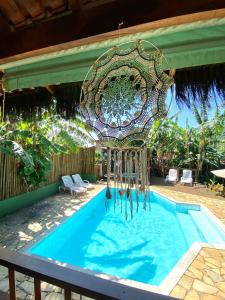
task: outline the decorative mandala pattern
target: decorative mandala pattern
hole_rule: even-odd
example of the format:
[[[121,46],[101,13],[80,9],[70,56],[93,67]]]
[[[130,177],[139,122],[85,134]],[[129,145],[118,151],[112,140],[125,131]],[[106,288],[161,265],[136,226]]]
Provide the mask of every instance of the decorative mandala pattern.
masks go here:
[[[114,47],[108,51],[96,61],[89,71],[88,76],[88,81],[84,81],[82,86],[81,103],[81,109],[84,116],[97,135],[101,143],[107,145],[125,145],[134,140],[143,140],[147,135],[149,128],[155,117],[159,117],[165,113],[165,95],[168,88],[173,82],[172,78],[162,71],[162,53],[158,51],[148,53],[144,51],[141,40],[126,49],[121,46]]]

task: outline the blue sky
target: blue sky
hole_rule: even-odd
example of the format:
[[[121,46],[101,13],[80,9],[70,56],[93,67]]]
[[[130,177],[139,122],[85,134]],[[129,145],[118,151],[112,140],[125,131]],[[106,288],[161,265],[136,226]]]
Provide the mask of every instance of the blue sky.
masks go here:
[[[170,89],[167,94],[166,101],[167,105],[171,102],[170,110],[169,114],[169,118],[178,112],[179,112],[178,117],[178,124],[184,128],[186,128],[186,123],[188,118],[188,122],[189,126],[193,127],[197,127],[198,125],[192,113],[191,109],[189,109],[185,106],[184,106],[181,108],[178,107],[175,100],[176,99],[172,99],[170,91]],[[213,102],[212,105],[211,109],[208,110],[209,118],[210,119],[214,116],[215,110],[215,105]],[[172,100],[172,103],[171,100],[171,98]]]

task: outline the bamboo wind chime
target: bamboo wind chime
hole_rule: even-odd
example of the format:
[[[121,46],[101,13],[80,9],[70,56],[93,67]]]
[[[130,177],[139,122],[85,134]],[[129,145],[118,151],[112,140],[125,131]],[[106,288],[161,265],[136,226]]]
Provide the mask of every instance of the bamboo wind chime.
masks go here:
[[[121,212],[125,212],[126,220],[128,217],[128,207],[133,218],[134,197],[136,201],[136,212],[143,201],[143,208],[146,209],[148,204],[150,209],[149,186],[149,167],[146,147],[132,148],[131,145],[133,142],[140,141],[144,144],[150,128],[156,118],[159,118],[165,115],[165,93],[173,82],[173,78],[162,71],[162,52],[158,49],[149,52],[145,52],[143,44],[147,41],[138,41],[122,44],[111,48],[98,58],[89,70],[82,85],[80,100],[81,111],[85,119],[97,136],[98,142],[102,147],[107,147],[107,173],[106,208],[108,208],[109,200],[114,198],[114,209],[120,206]]]
[[[126,220],[128,217],[128,206],[130,210],[130,215],[133,219],[133,214],[134,200],[136,203],[136,212],[138,213],[140,202],[140,198],[143,197],[143,209],[146,210],[148,204],[149,211],[151,209],[150,200],[150,193],[149,166],[147,154],[147,148],[146,147],[142,148],[107,148],[107,179],[106,202],[106,209],[108,206],[108,200],[113,198],[114,202],[114,210],[119,207],[122,214],[124,210]],[[111,187],[113,187],[113,193],[111,193]]]

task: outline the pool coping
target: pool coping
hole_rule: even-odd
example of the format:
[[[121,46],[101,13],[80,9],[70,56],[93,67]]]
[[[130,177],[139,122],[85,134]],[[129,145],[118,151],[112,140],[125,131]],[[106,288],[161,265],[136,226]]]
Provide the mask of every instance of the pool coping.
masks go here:
[[[20,249],[20,252],[22,252],[29,256],[34,256],[42,260],[47,261],[71,269],[75,269],[88,274],[130,286],[144,290],[158,293],[166,295],[169,295],[173,289],[177,284],[188,268],[196,258],[200,251],[203,247],[220,249],[225,250],[225,246],[200,242],[194,242],[191,246],[180,259],[177,263],[162,281],[159,286],[156,286],[128,279],[124,279],[119,277],[110,275],[79,267],[73,265],[42,257],[37,255],[26,253],[25,251],[32,247],[35,244],[48,235],[84,206],[94,197],[107,187],[104,185],[91,195],[87,200],[80,204],[79,210],[74,211],[72,215],[62,218],[59,224],[48,230],[47,230],[35,239],[31,241],[25,246]],[[197,207],[208,215],[225,234],[225,226],[205,205],[197,203],[182,202],[182,200],[178,201],[158,191],[151,187],[150,191],[152,191],[167,199],[169,201],[177,205],[184,205],[192,207],[196,206]]]
[[[214,248],[221,250],[225,250],[225,246],[200,242],[194,242],[191,246],[185,253],[174,267],[168,274],[161,283],[158,287],[162,294],[169,295],[170,293],[177,284],[188,268],[192,263],[199,253],[201,249],[205,247],[210,248]],[[151,191],[156,193],[174,203],[177,205],[187,205],[191,207],[197,206],[211,218],[221,230],[225,233],[225,225],[203,204],[186,202],[182,202],[182,200],[178,201],[152,188]]]
[[[20,248],[18,252],[20,252],[24,253],[29,256],[33,256],[25,251],[27,250],[40,241],[44,238],[48,236],[49,234],[55,230],[65,222],[74,214],[86,205],[89,201],[103,190],[105,189],[105,186],[102,186],[87,199],[87,200],[80,204],[78,209],[74,211],[71,215],[65,216],[60,220],[60,223],[56,224],[52,228],[48,229],[29,242],[23,247]],[[78,198],[79,200],[79,197]]]

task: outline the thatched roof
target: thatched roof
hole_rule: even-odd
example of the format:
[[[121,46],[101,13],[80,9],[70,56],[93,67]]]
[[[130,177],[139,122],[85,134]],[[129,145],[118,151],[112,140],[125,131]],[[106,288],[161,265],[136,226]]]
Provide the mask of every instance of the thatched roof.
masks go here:
[[[80,96],[81,82],[76,83],[71,83],[54,86],[53,92],[51,93],[44,87],[6,94],[5,109],[5,113],[9,118],[13,120],[20,116],[24,119],[33,119],[34,115],[40,118],[43,111],[53,112],[58,114],[67,119],[73,118],[79,110],[79,100]],[[225,63],[192,68],[176,70],[175,79],[175,83],[173,87],[175,89],[176,101],[179,106],[185,105],[189,108],[192,101],[199,104],[203,98],[209,106],[216,98],[219,102],[218,96],[221,100],[225,100]]]
[[[195,68],[183,69],[177,70],[175,77],[175,81],[176,101],[178,105],[184,104],[190,108],[191,101],[197,103],[204,99],[208,105],[215,99],[220,98],[221,100],[225,100],[225,63],[222,64],[208,65]]]
[[[5,116],[12,120],[16,120],[19,116],[20,117],[25,120],[32,120],[35,116],[39,119],[43,117],[43,112],[46,111],[46,112],[59,114],[67,119],[73,118],[76,114],[79,106],[79,102],[81,83],[76,83],[72,84],[63,84],[59,86],[54,86],[54,94],[50,93],[47,89],[43,87],[29,90],[19,91],[12,93],[6,93],[5,106]],[[0,106],[2,106],[2,97],[0,100]]]

